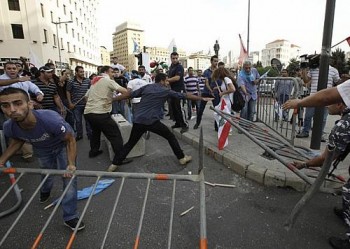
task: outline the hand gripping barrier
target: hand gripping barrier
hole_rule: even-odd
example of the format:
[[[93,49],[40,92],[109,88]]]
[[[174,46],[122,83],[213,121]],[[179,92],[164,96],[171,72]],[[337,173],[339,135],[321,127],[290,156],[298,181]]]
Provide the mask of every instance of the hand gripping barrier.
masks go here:
[[[180,181],[198,182],[199,186],[199,211],[200,215],[199,219],[200,223],[199,246],[200,249],[207,249],[206,218],[205,193],[205,186],[203,166],[203,159],[204,155],[203,144],[203,134],[201,129],[200,145],[199,148],[199,166],[197,175],[156,174],[152,173],[137,173],[115,172],[87,171],[78,170],[74,172],[72,177],[67,185],[50,215],[39,233],[33,242],[31,248],[33,249],[39,247],[45,232],[48,226],[52,220],[69,187],[72,183],[74,178],[78,176],[91,177],[96,177],[94,187],[90,194],[81,214],[78,223],[76,227],[78,228],[85,215],[87,214],[88,207],[93,200],[94,192],[98,182],[102,177],[117,178],[121,178],[119,189],[114,201],[112,211],[109,216],[108,223],[105,229],[103,238],[100,244],[100,248],[105,248],[106,242],[113,222],[115,222],[114,217],[117,210],[124,184],[129,179],[143,179],[147,180],[147,185],[143,199],[143,203],[133,248],[138,249],[142,243],[142,239],[141,235],[146,209],[150,187],[151,180],[168,181],[172,181],[172,188],[171,205],[167,244],[168,249],[172,248],[172,241],[176,184]],[[20,176],[15,183],[19,181],[22,175],[27,174],[40,174],[45,176],[16,218],[3,236],[0,241],[0,248],[4,247],[7,238],[27,210],[33,200],[40,190],[47,178],[51,175],[62,175],[68,171],[62,170],[55,170],[23,168],[1,168],[0,173],[15,174],[19,173]],[[77,228],[72,233],[65,247],[67,249],[72,248],[73,244],[77,237]],[[9,191],[7,191],[2,198],[5,198]]]

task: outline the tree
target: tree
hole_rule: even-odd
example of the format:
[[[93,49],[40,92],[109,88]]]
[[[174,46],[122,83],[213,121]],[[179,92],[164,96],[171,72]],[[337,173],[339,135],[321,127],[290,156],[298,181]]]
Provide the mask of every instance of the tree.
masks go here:
[[[332,53],[331,58],[331,62],[330,64],[337,69],[340,75],[346,73],[347,73],[346,64],[347,64],[345,60],[345,52],[342,50],[338,48],[333,52]]]
[[[289,64],[286,69],[287,69],[287,70],[289,74],[289,76],[294,77],[296,70],[296,69],[300,68],[300,61],[297,61],[297,59],[293,58],[289,61]]]

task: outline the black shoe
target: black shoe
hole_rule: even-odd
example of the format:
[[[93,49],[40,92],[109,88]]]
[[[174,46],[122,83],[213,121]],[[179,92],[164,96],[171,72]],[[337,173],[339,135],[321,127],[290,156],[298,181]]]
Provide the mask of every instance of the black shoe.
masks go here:
[[[328,239],[330,246],[331,244],[332,248],[337,249],[348,249],[350,248],[350,244],[349,239],[341,239],[337,237],[331,237]]]
[[[344,222],[344,212],[342,208],[340,208],[334,207],[333,212],[334,210],[334,214],[338,217]]]
[[[99,150],[95,152],[91,151],[89,153],[89,158],[93,158],[98,156],[99,155],[103,153],[103,151],[101,150]]]
[[[197,124],[195,124],[193,128],[194,129],[198,129],[199,125]]]
[[[181,135],[182,134],[188,131],[189,129],[189,127],[187,126],[183,127],[182,128],[180,131]]]
[[[134,160],[130,159],[125,159],[122,161],[122,165],[130,163]]]
[[[177,128],[181,128],[181,126],[177,124],[171,126],[172,129]]]
[[[78,141],[82,139],[84,137],[82,136],[77,136],[76,139],[76,141]]]
[[[300,132],[302,133],[296,135],[297,138],[305,138],[309,137],[309,134],[304,132]]]
[[[64,225],[70,228],[74,231],[78,223],[79,219],[78,218],[74,218],[70,220],[64,222]],[[82,222],[81,222],[77,230],[78,231],[79,231],[85,228],[85,224]]]
[[[323,134],[321,137],[321,142],[327,142],[327,140],[325,136]]]
[[[41,192],[40,195],[39,201],[40,203],[44,203],[47,202],[50,196],[50,192],[45,193]]]

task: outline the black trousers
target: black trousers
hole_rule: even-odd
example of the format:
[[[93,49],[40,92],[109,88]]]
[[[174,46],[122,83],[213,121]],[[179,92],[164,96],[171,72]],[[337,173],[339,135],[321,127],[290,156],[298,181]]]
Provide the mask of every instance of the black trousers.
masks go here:
[[[85,119],[90,123],[92,131],[92,135],[90,139],[90,144],[91,152],[97,152],[100,148],[100,137],[102,132],[105,136],[110,142],[112,147],[115,154],[115,158],[121,151],[123,147],[123,139],[117,124],[111,117],[110,113],[100,114],[94,114],[90,113],[84,115]]]
[[[147,131],[149,131],[159,135],[168,140],[168,142],[177,158],[180,159],[184,157],[184,154],[176,138],[173,133],[169,129],[169,128],[158,120],[151,125],[147,125],[135,123],[133,125],[130,136],[128,142],[124,146],[122,150],[118,155],[118,156],[113,159],[113,164],[117,165],[121,165],[123,161],[129,153],[137,143],[143,134]]]
[[[180,102],[181,100],[177,98],[171,98],[171,107],[173,114],[173,116],[175,120],[175,125],[177,125],[181,127],[187,127],[187,124],[184,119],[182,112],[181,104]]]

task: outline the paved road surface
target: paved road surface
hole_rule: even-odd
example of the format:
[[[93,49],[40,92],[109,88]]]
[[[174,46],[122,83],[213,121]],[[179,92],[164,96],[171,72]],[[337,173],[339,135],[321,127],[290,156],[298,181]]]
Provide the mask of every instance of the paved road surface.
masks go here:
[[[326,240],[330,235],[342,236],[346,228],[332,213],[333,206],[340,203],[340,197],[323,194],[318,194],[299,217],[294,229],[288,232],[284,230],[283,224],[296,202],[301,198],[302,194],[288,188],[264,187],[237,175],[209,157],[205,156],[205,173],[207,182],[234,184],[237,188],[206,187],[208,248],[218,249],[247,248],[330,248]],[[121,199],[121,204],[118,208],[105,248],[133,248],[146,184],[146,180],[127,180]],[[171,196],[171,182],[152,182],[146,209],[146,215],[141,233],[140,248],[166,249]],[[173,231],[173,248],[189,249],[198,248],[199,232],[198,185],[188,182],[177,182],[176,194],[175,217]],[[186,153],[192,155],[195,159],[184,169],[179,166],[166,141],[153,133],[147,143],[146,155],[136,159],[130,164],[121,167],[120,172],[154,172],[186,174],[190,171],[195,174],[198,165],[197,152],[192,146],[180,142]],[[109,216],[121,181],[117,180],[111,187],[95,197],[84,219],[86,229],[78,233],[73,248],[100,248]],[[45,204],[41,204],[35,199],[2,248],[29,248],[49,215],[49,210],[43,210]],[[61,210],[55,217],[44,236],[40,248],[65,248],[70,235],[70,230],[62,225]],[[79,168],[87,170],[105,170],[109,164],[107,150],[99,157],[92,159],[88,158],[88,140],[84,139],[78,142],[79,158]],[[39,176],[25,176],[20,185],[25,204],[39,181]],[[0,238],[5,233],[19,212],[0,219]],[[96,179],[79,177],[79,189],[91,185]],[[8,178],[2,175],[0,179],[0,196],[8,186]],[[56,176],[56,187],[52,193],[53,197],[58,197],[62,182]],[[36,167],[38,163],[25,164],[15,157],[15,165],[21,167]],[[179,214],[193,206],[193,210],[180,218]],[[8,199],[5,204],[1,204],[0,212],[10,204]],[[79,210],[82,211],[86,201],[79,201]]]

